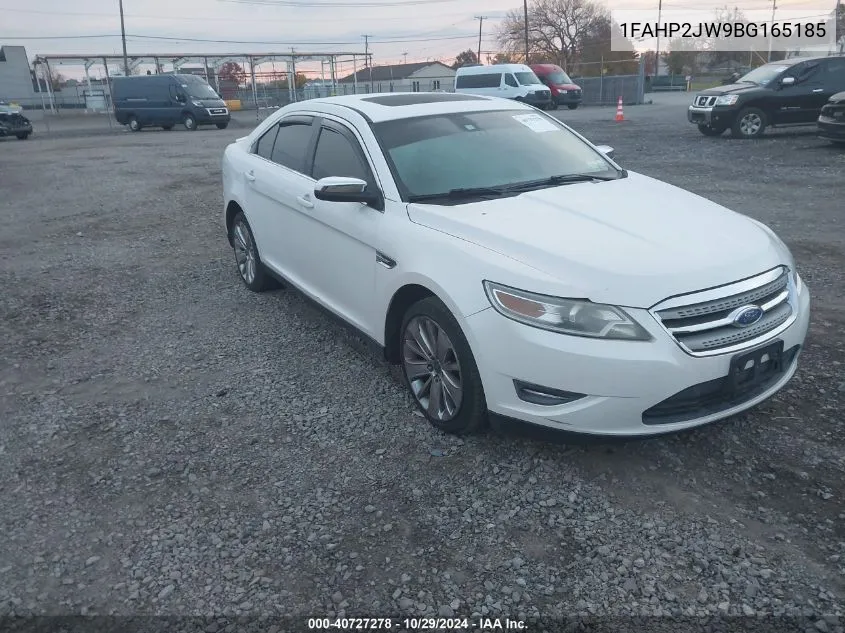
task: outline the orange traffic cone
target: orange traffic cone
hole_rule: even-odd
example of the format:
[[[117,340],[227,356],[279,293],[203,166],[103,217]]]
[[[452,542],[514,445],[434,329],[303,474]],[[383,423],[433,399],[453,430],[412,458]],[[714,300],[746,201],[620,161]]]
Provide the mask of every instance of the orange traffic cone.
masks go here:
[[[615,121],[618,122],[624,121],[623,104],[623,98],[620,96],[618,100],[617,110],[616,112]]]

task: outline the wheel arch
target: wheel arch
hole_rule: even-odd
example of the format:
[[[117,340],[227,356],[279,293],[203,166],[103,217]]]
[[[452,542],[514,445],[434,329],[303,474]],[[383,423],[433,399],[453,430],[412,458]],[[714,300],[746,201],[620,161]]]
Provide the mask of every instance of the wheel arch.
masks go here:
[[[396,290],[392,296],[387,309],[384,322],[384,355],[386,360],[392,363],[399,363],[399,344],[398,337],[404,316],[410,306],[426,297],[435,297],[443,301],[435,292],[425,285],[415,282],[405,284]]]
[[[230,200],[226,206],[225,223],[227,239],[230,245],[233,246],[232,237],[232,227],[234,219],[239,212],[243,212],[243,209],[239,203],[235,200]],[[257,250],[257,243],[256,248]]]

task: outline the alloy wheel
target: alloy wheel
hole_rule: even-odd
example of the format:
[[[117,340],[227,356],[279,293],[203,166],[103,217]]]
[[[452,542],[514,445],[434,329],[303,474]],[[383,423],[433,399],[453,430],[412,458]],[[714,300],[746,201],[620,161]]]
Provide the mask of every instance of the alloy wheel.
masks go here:
[[[442,327],[429,317],[421,315],[410,320],[403,335],[402,361],[404,370],[413,394],[418,403],[432,419],[440,421],[451,421],[459,413],[463,397],[463,387],[460,363],[454,345]]]
[[[744,136],[753,136],[757,134],[762,126],[762,118],[757,114],[752,112],[745,115],[740,122],[740,130]]]
[[[247,284],[252,284],[256,276],[256,257],[253,242],[249,231],[247,227],[242,221],[238,221],[235,225],[233,232],[235,256],[240,274]]]

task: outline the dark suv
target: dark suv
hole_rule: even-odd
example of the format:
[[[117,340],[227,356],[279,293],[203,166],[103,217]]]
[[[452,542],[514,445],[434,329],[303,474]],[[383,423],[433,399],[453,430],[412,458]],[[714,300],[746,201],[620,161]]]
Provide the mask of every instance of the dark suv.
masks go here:
[[[756,138],[761,136],[767,127],[815,124],[822,108],[833,95],[845,89],[845,55],[811,58],[795,58],[766,64],[751,71],[729,85],[708,89],[697,94],[688,110],[688,118],[705,136],[719,136],[728,128],[736,138]]]

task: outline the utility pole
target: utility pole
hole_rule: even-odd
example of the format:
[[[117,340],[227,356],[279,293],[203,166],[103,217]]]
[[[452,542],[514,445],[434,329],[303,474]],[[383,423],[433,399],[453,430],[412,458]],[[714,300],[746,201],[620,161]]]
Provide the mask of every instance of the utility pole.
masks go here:
[[[408,53],[406,52],[404,52],[402,53],[403,57],[403,64],[407,64],[407,57]]]
[[[482,31],[482,27],[483,21],[486,16],[475,16],[479,21],[478,47],[477,58],[477,63],[481,64],[481,51]]]
[[[524,37],[525,59],[526,66],[529,62],[529,42],[528,13],[528,9],[527,0],[523,0],[524,8]]]
[[[657,29],[657,39],[655,59],[655,70],[654,75],[655,77],[659,76],[660,52],[660,24],[662,16],[662,0],[659,0],[658,12]]]
[[[841,54],[845,53],[845,15],[843,15],[842,0],[837,0],[834,21],[834,25],[835,35],[837,36],[838,52]]]
[[[119,0],[119,5],[121,28],[122,44],[123,54],[124,68],[124,72],[125,76],[129,76],[129,68],[127,52],[125,31],[124,20],[123,1]]]
[[[771,62],[772,48],[772,34],[771,32],[773,28],[776,10],[777,6],[776,4],[776,0],[772,0],[772,14],[768,40],[768,49],[767,62]]]
[[[364,34],[366,35],[361,36],[365,39],[365,63],[367,64],[369,77],[370,87],[370,93],[373,89],[372,82],[373,82],[372,75],[372,66],[370,62],[369,50],[368,45],[368,39],[373,36]]]

